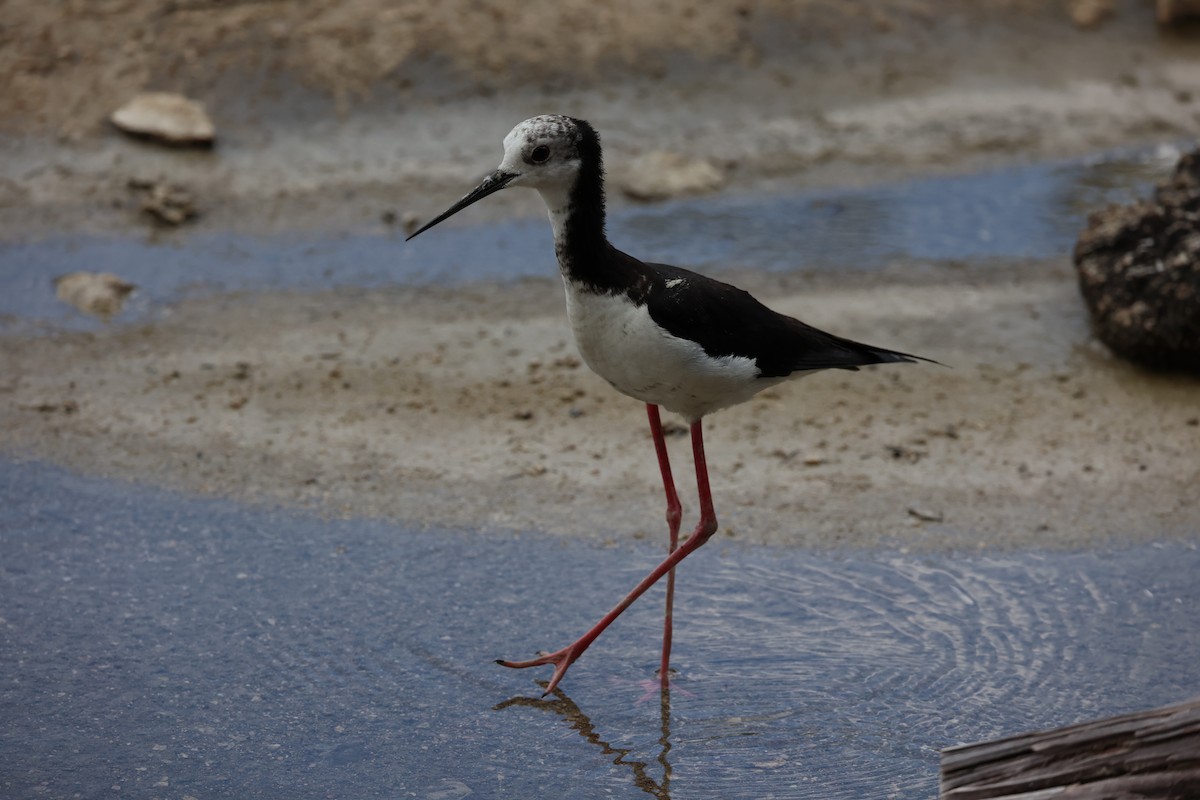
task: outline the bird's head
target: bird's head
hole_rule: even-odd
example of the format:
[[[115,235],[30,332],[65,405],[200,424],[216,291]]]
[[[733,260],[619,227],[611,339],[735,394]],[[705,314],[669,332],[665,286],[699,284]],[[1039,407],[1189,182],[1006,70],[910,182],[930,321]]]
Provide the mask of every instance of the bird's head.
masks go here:
[[[485,197],[508,187],[523,186],[543,191],[565,193],[573,187],[594,142],[594,159],[599,169],[599,142],[594,130],[584,121],[561,115],[542,115],[524,121],[515,126],[504,139],[504,156],[499,167],[470,192],[446,211],[406,238],[411,239]]]

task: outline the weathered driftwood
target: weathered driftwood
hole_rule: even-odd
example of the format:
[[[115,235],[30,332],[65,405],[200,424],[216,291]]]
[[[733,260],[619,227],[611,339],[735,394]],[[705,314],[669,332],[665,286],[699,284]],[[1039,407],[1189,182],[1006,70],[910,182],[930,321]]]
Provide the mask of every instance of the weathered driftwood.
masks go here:
[[[1200,797],[1200,697],[1176,705],[988,742],[957,746],[941,751],[941,799],[946,800],[1135,800],[1142,798],[1158,800],[1195,800]]]

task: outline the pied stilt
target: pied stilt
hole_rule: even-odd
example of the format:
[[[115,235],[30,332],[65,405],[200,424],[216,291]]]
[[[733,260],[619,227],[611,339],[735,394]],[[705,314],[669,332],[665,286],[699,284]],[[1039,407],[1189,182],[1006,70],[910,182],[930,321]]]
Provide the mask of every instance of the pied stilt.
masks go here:
[[[474,203],[504,188],[522,186],[538,190],[548,209],[566,296],[567,313],[580,354],[589,367],[622,393],[645,403],[667,498],[670,554],[593,627],[571,645],[526,661],[497,661],[513,669],[552,664],[556,667],[545,693],[553,691],[577,657],[636,599],[663,576],[668,575],[664,639],[659,675],[662,686],[668,686],[675,567],[717,531],[703,444],[702,419],[710,413],[747,400],[772,385],[822,369],[855,370],[864,365],[929,359],[854,342],[822,331],[767,308],[748,293],[733,286],[678,267],[643,262],[616,249],[606,239],[602,153],[598,133],[585,121],[565,116],[544,115],[521,122],[504,138],[504,157],[498,169],[452,207],[412,234],[410,239]],[[658,407],[674,412],[689,421],[701,517],[691,536],[679,547],[680,505],[671,473]]]

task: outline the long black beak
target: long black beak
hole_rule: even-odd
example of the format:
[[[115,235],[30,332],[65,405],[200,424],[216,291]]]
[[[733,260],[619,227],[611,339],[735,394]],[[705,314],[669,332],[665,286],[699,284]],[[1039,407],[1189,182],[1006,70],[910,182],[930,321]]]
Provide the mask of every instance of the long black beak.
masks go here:
[[[478,201],[502,189],[518,175],[514,173],[497,170],[483,180],[481,184],[465,196],[446,211],[407,237],[405,241],[408,241],[460,211]]]

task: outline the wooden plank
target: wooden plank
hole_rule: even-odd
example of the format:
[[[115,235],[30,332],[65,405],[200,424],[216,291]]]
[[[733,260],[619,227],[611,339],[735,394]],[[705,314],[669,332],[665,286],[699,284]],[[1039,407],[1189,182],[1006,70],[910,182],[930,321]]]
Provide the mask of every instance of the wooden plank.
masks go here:
[[[990,742],[953,746],[942,751],[941,794],[943,800],[1098,800],[1150,800],[1183,800],[1200,798],[1200,696],[1176,705],[1043,731],[1021,734]]]

